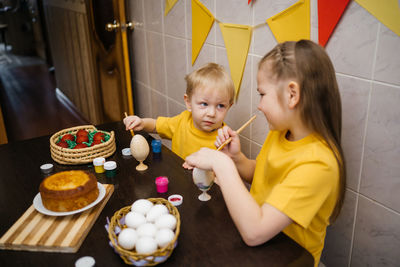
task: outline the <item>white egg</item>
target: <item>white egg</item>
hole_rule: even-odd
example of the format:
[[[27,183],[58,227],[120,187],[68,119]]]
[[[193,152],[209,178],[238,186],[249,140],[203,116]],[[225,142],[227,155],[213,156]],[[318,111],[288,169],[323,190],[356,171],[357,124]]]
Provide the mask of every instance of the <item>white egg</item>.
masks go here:
[[[127,227],[136,229],[136,228],[145,223],[146,223],[146,219],[144,215],[140,213],[136,212],[130,212],[126,214],[125,219],[125,223]]]
[[[144,215],[148,214],[147,213],[154,205],[152,202],[146,199],[138,199],[133,203],[131,207],[131,211],[134,211],[140,213]]]
[[[171,229],[165,228],[157,231],[155,239],[159,247],[161,248],[169,244],[173,239],[175,235],[175,234]]]
[[[137,240],[136,245],[136,249],[137,253],[142,254],[148,254],[152,253],[157,250],[157,244],[154,238],[145,236],[146,237],[141,237]]]
[[[135,244],[137,240],[137,234],[135,230],[130,228],[126,228],[122,230],[118,236],[118,244],[122,247],[127,250],[132,250],[135,246]]]
[[[146,215],[146,219],[148,223],[149,222],[154,223],[157,218],[164,214],[165,214],[169,213],[168,208],[162,204],[156,204],[150,209]]]
[[[176,216],[174,216],[170,214],[163,214],[155,220],[155,226],[159,229],[164,228],[168,228],[172,230],[174,230],[176,226],[177,221],[175,217]]]
[[[136,229],[138,237],[148,236],[151,237],[154,237],[157,231],[157,229],[155,225],[151,223],[146,223],[141,225]]]

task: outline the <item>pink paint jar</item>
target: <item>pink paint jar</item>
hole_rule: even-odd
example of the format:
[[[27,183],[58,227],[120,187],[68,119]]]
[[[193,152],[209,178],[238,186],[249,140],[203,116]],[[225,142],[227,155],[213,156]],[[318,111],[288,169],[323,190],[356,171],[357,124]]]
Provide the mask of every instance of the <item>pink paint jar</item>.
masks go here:
[[[168,185],[169,181],[167,177],[163,176],[160,176],[155,179],[156,188],[158,193],[164,193],[168,191]]]

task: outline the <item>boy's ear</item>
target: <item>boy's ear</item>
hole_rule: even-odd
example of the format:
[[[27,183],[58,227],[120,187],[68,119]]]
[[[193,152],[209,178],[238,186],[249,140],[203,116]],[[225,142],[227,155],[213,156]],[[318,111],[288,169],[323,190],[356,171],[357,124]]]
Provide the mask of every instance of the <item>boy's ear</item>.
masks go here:
[[[184,99],[187,110],[191,112],[192,110],[191,103],[188,95],[186,94],[184,94]]]
[[[287,88],[288,96],[289,96],[288,101],[289,108],[293,109],[294,108],[296,107],[300,100],[300,88],[298,83],[294,81],[290,81],[288,84]]]

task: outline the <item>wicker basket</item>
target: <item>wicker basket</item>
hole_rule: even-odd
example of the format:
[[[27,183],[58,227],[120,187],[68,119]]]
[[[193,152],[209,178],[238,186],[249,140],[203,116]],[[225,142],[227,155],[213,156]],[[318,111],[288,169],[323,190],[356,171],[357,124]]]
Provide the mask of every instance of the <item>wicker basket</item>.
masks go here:
[[[80,164],[91,163],[95,157],[103,157],[105,158],[110,156],[114,153],[116,149],[114,132],[112,131],[109,133],[104,131],[100,131],[110,135],[110,138],[106,142],[92,146],[92,147],[76,149],[64,148],[57,145],[56,143],[59,139],[59,137],[67,133],[76,134],[79,130],[83,129],[89,131],[98,131],[93,125],[83,125],[62,130],[54,134],[50,138],[50,146],[51,156],[53,160],[61,164],[71,165]]]
[[[154,252],[150,254],[139,254],[132,250],[126,250],[119,246],[117,242],[117,235],[115,231],[116,226],[120,229],[126,228],[126,226],[121,224],[121,220],[127,213],[131,211],[131,206],[125,207],[116,212],[111,219],[108,229],[108,235],[115,252],[119,254],[126,264],[138,266],[153,266],[163,262],[170,256],[177,243],[177,239],[179,235],[180,231],[180,215],[176,207],[174,206],[168,201],[162,198],[149,198],[148,200],[155,204],[162,204],[166,206],[171,214],[177,219],[177,222],[175,231],[175,235],[172,241],[166,246],[158,249]]]

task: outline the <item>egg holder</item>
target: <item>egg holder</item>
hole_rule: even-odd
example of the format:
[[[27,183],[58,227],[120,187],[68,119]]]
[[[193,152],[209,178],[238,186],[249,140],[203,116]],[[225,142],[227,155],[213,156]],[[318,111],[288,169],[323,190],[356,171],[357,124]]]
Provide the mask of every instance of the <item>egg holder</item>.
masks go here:
[[[53,160],[61,164],[70,165],[90,163],[92,162],[94,158],[101,157],[106,158],[110,156],[116,151],[115,136],[113,130],[109,133],[105,131],[100,131],[96,129],[93,125],[83,125],[62,130],[54,134],[50,138],[50,146],[51,156]],[[60,147],[56,143],[59,139],[59,137],[64,135],[68,133],[75,134],[82,129],[88,131],[97,131],[109,134],[110,138],[106,142],[89,147],[85,148],[73,149]]]
[[[126,228],[125,221],[125,215],[131,211],[131,206],[127,206],[115,212],[109,223],[107,228],[108,236],[110,240],[110,244],[114,249],[115,252],[123,259],[126,264],[138,266],[154,266],[167,260],[172,253],[177,244],[177,240],[180,232],[180,216],[179,212],[176,207],[172,205],[169,201],[162,198],[150,198],[146,200],[150,200],[154,205],[156,204],[161,204],[165,205],[168,209],[169,213],[175,217],[177,221],[174,238],[169,244],[163,247],[158,249],[154,252],[150,254],[141,254],[137,253],[133,250],[127,250],[118,245],[117,239],[118,240],[117,236],[122,229]]]

